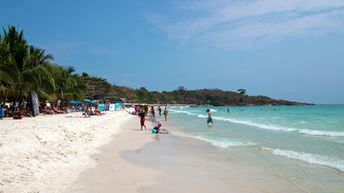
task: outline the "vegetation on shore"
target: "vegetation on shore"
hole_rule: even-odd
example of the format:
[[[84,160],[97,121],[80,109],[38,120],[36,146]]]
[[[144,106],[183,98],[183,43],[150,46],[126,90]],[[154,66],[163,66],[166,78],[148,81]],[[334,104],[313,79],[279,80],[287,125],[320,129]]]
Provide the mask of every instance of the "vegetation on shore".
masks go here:
[[[240,89],[236,92],[229,91],[225,91],[218,89],[209,89],[189,90],[183,87],[180,87],[175,90],[167,92],[167,91],[160,92],[154,91],[149,91],[143,87],[136,89],[122,86],[112,85],[104,79],[95,77],[91,77],[84,72],[81,78],[87,88],[85,94],[86,98],[98,99],[119,100],[124,98],[126,102],[160,104],[186,104],[203,105],[226,106],[255,105],[253,106],[264,105],[308,105],[305,103],[301,103],[284,100],[277,100],[264,96],[248,96],[245,89]]]
[[[72,67],[66,67],[58,65],[53,62],[53,56],[47,53],[42,49],[28,43],[24,38],[23,31],[19,31],[13,26],[3,30],[3,34],[0,33],[0,102],[19,102],[21,105],[24,102],[30,102],[31,97],[38,96],[40,101],[44,101],[48,100],[54,104],[58,101],[62,101],[62,104],[66,104],[71,100],[95,99],[102,100],[120,100],[124,99],[128,102],[142,103],[181,104],[210,105],[218,106],[233,105],[304,105],[304,103],[300,103],[283,100],[277,100],[264,96],[248,96],[245,89],[239,89],[238,92],[226,91],[218,89],[210,89],[188,90],[184,87],[180,87],[175,90],[162,92],[150,91],[143,87],[136,89],[122,86],[112,85],[104,79],[95,77],[90,77],[86,72],[81,75],[76,74]]]
[[[21,103],[26,102],[30,102],[30,97],[38,95],[38,98],[42,101],[48,100],[53,102],[59,100],[65,102],[72,99],[83,99],[85,87],[81,80],[79,75],[75,73],[73,67],[64,67],[53,63],[53,56],[44,52],[46,51],[30,44],[24,39],[23,31],[19,31],[13,26],[3,30],[3,34],[0,33],[0,102],[17,102]]]

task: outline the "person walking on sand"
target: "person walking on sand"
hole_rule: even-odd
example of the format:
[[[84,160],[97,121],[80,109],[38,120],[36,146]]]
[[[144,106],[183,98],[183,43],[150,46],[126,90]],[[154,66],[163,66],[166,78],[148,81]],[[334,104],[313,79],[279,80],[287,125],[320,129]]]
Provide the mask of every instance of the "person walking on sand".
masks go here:
[[[208,108],[206,111],[208,113],[207,124],[210,125],[210,122],[213,126],[213,121],[211,116],[211,112]]]
[[[152,106],[151,109],[151,113],[153,118],[155,118],[155,113],[154,106]]]
[[[168,111],[166,107],[165,108],[163,113],[164,115],[165,121],[167,121]]]
[[[142,131],[144,126],[145,130],[147,130],[147,129],[145,125],[145,113],[142,112],[139,114],[140,118],[141,131]]]

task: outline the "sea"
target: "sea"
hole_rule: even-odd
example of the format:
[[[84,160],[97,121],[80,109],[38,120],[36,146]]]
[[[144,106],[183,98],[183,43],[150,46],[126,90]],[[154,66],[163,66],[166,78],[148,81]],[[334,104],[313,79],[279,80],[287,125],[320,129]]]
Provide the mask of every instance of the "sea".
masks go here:
[[[340,193],[344,193],[344,105],[314,105],[310,106],[261,106],[215,107],[211,106],[205,107],[175,107],[169,109],[169,118],[173,123],[173,127],[179,129],[185,136],[204,141],[218,147],[220,151],[231,159],[235,159],[248,164],[263,168],[268,171],[281,178],[287,179],[307,192],[326,193],[336,192]],[[210,109],[214,123],[213,127],[208,127],[206,109]]]

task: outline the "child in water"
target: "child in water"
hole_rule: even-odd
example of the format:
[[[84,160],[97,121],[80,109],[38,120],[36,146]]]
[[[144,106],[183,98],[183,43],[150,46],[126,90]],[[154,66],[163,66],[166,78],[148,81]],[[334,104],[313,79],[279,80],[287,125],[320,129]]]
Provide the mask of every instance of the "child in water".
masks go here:
[[[162,134],[168,134],[169,133],[168,130],[164,129],[160,129],[162,125],[159,121],[157,126],[156,126],[152,129],[152,133],[157,134],[161,133]]]

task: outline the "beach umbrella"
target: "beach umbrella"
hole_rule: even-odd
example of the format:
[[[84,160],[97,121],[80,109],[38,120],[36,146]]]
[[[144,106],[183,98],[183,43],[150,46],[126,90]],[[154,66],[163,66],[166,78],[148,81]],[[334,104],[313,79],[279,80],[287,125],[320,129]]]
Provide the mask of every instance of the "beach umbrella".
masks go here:
[[[79,101],[70,101],[71,106],[72,105],[77,105],[82,103]]]
[[[88,105],[92,104],[91,100],[87,100],[87,99],[83,101],[84,104],[88,104]]]

